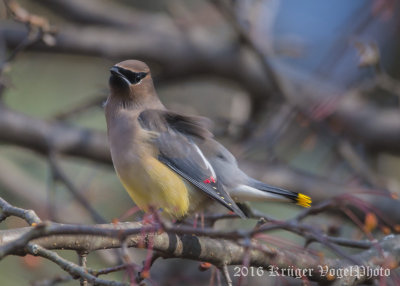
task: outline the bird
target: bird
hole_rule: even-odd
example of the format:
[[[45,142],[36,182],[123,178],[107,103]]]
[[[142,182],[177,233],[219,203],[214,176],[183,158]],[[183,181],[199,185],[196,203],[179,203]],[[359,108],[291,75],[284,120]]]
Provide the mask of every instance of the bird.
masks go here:
[[[249,176],[240,169],[234,155],[215,139],[210,130],[210,120],[204,117],[182,114],[167,109],[157,95],[149,68],[146,63],[138,60],[126,60],[111,66],[109,81],[109,94],[104,105],[110,151],[114,168],[123,186],[137,206],[145,212],[160,211],[163,217],[180,220],[203,210],[215,202],[242,218],[246,218],[247,214],[241,204],[247,201],[271,201],[292,202],[304,207],[311,207],[311,198],[304,194],[290,191],[263,183]]]

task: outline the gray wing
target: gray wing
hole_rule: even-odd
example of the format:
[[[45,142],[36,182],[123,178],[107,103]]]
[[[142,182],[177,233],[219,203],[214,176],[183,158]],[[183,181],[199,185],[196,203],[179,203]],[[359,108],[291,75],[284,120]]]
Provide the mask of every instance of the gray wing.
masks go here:
[[[201,118],[186,116],[163,110],[146,110],[141,113],[138,120],[144,129],[158,132],[159,136],[154,141],[159,151],[158,159],[178,174],[194,185],[208,196],[226,207],[241,217],[245,217],[244,214],[225,190],[211,164],[206,158],[194,139],[205,140],[212,136],[205,126]]]

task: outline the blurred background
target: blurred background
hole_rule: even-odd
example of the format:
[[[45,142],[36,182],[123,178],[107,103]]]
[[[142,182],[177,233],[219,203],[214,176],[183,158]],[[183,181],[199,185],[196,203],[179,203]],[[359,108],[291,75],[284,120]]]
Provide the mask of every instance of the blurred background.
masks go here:
[[[58,222],[85,223],[138,220],[141,216],[119,182],[110,162],[105,132],[106,128],[102,105],[107,96],[109,69],[113,64],[126,59],[140,59],[150,66],[159,96],[168,108],[181,112],[209,117],[214,121],[213,133],[237,156],[240,166],[249,174],[270,184],[307,194],[317,203],[342,194],[357,194],[357,199],[350,197],[348,209],[364,224],[366,215],[376,220],[372,229],[377,237],[400,230],[400,209],[397,197],[400,191],[400,100],[399,38],[400,18],[398,0],[345,1],[287,0],[198,1],[126,0],[20,0],[0,1],[0,196],[17,206],[35,210],[41,218]],[[159,260],[151,270],[152,285],[218,285],[216,270],[198,272],[198,263],[178,260]],[[58,267],[40,257],[7,257],[0,262],[1,285],[21,285],[64,274]],[[331,234],[352,238],[363,238],[365,234],[355,226],[356,222],[339,211],[313,217],[313,223],[320,225]],[[289,218],[299,212],[299,207],[268,203],[252,205],[257,209],[282,219]],[[112,266],[116,259],[110,251],[89,254],[88,263],[93,268]],[[303,244],[303,239],[282,231],[268,241],[280,247],[290,247],[294,243]],[[299,280],[278,277],[249,280],[251,285],[270,283],[301,284]],[[11,217],[0,224],[0,230],[24,226],[22,221]],[[132,256],[139,265],[145,256],[146,251],[132,250]],[[235,227],[253,227],[254,221],[235,222]],[[125,273],[110,274],[109,279],[124,280]],[[75,253],[60,251],[61,255],[76,261]],[[313,245],[316,251],[323,251],[319,245]]]

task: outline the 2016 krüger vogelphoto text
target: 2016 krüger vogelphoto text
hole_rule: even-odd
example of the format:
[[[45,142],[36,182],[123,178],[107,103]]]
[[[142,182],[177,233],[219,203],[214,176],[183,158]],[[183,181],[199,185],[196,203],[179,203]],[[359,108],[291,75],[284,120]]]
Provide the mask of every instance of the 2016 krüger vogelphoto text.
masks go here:
[[[297,268],[294,266],[289,266],[285,268],[280,268],[272,265],[267,268],[259,267],[235,266],[233,276],[238,277],[242,276],[245,277],[260,277],[266,275],[273,277],[284,276],[288,276],[300,279],[304,277],[311,276],[316,273],[323,277],[341,278],[345,277],[354,276],[358,278],[362,277],[373,278],[385,276],[386,277],[390,276],[390,269],[381,267],[371,267],[367,266],[351,265],[347,267],[339,268],[330,268],[326,265],[319,265],[317,269],[311,268]]]

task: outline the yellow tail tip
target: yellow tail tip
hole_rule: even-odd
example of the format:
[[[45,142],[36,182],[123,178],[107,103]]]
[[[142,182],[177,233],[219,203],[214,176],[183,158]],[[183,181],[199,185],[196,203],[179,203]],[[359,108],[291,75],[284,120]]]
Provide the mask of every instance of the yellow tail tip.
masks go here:
[[[296,200],[298,205],[308,208],[311,207],[312,200],[311,199],[311,198],[301,193],[299,193]]]

